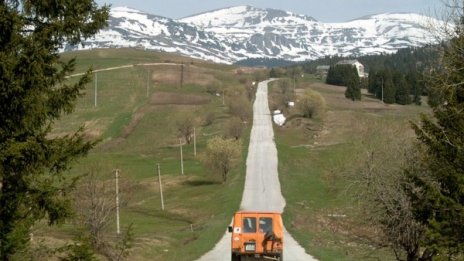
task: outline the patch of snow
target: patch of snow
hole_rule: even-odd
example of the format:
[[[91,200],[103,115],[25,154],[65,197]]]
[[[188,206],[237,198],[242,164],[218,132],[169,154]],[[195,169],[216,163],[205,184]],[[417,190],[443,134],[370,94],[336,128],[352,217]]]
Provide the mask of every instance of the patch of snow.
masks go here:
[[[278,125],[278,126],[282,126],[285,123],[286,119],[284,115],[282,114],[275,114],[274,116],[273,114],[273,119],[274,123]]]

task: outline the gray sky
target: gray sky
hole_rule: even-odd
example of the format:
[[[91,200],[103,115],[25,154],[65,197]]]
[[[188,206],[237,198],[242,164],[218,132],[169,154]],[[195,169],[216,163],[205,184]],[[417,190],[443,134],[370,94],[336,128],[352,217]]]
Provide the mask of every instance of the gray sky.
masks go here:
[[[437,9],[441,8],[440,0],[189,0],[95,0],[100,5],[107,3],[113,6],[127,6],[153,14],[176,19],[203,12],[226,7],[241,5],[249,5],[262,8],[271,8],[289,11],[299,14],[309,15],[322,22],[342,22],[368,15],[389,12],[412,12],[433,15]]]

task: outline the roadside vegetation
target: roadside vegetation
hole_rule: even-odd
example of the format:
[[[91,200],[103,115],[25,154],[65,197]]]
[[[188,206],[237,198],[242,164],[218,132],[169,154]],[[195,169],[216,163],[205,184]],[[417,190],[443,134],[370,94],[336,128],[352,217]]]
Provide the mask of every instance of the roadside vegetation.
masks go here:
[[[384,104],[366,92],[360,102],[347,101],[343,97],[344,88],[317,83],[306,85],[300,84],[297,88],[308,88],[321,94],[327,102],[327,113],[318,121],[310,121],[316,128],[297,128],[289,122],[282,127],[276,127],[276,140],[279,152],[279,170],[284,196],[287,201],[284,219],[289,230],[311,254],[322,260],[400,260],[415,261],[438,260],[461,260],[463,256],[463,203],[462,191],[463,181],[462,134],[463,130],[462,57],[463,42],[462,2],[447,1],[447,8],[451,8],[450,27],[441,29],[448,34],[449,40],[443,44],[442,56],[432,70],[423,73],[428,94],[428,106]],[[404,81],[393,81],[397,95]],[[410,103],[413,93],[399,92],[408,96],[404,104]]]
[[[380,240],[381,235],[379,227],[373,226],[365,212],[374,209],[364,204],[372,191],[363,190],[372,166],[376,166],[378,175],[387,169],[391,172],[400,169],[404,150],[399,148],[406,148],[405,140],[412,144],[414,133],[407,121],[418,120],[420,112],[428,112],[429,108],[414,106],[385,105],[366,94],[361,101],[353,102],[344,97],[345,88],[324,84],[314,80],[312,83],[302,82],[297,85],[296,92],[298,96],[295,107],[287,110],[287,123],[282,127],[275,127],[276,142],[279,153],[279,173],[283,193],[287,203],[284,214],[284,221],[287,228],[310,254],[321,260],[368,260],[372,259],[393,260],[395,255],[387,249],[384,241]],[[310,93],[322,102],[309,104],[323,104],[316,107],[323,113],[318,113],[311,117],[298,111],[298,107],[303,106],[306,93]],[[372,182],[379,176],[372,176]],[[376,183],[379,189],[382,184]]]
[[[176,64],[142,65],[110,71],[98,72],[86,86],[84,94],[77,102],[74,113],[64,117],[53,126],[52,136],[62,136],[84,125],[84,135],[89,139],[100,141],[87,157],[74,164],[68,175],[81,178],[77,181],[74,196],[76,216],[59,226],[49,227],[42,222],[32,228],[33,240],[29,249],[18,256],[41,261],[59,255],[55,250],[77,240],[91,243],[86,245],[80,244],[89,256],[95,254],[100,259],[116,260],[120,258],[131,260],[194,260],[213,247],[223,234],[233,212],[238,209],[242,195],[251,118],[251,105],[254,98],[255,82],[263,79],[268,74],[257,70],[243,71],[231,66],[220,65],[216,66],[172,55],[134,49],[104,49],[63,54],[65,59],[76,56],[79,68],[84,68],[80,61],[87,66],[98,68],[142,63],[167,62]],[[230,160],[226,170],[216,168],[210,160],[202,161],[223,136],[229,147],[219,146],[220,150],[231,148],[225,159]],[[116,170],[119,176],[120,208],[120,235],[116,234],[115,179]],[[183,167],[180,160],[180,148],[182,144]],[[160,196],[161,188],[163,192],[163,210]],[[159,180],[157,163],[161,174]]]

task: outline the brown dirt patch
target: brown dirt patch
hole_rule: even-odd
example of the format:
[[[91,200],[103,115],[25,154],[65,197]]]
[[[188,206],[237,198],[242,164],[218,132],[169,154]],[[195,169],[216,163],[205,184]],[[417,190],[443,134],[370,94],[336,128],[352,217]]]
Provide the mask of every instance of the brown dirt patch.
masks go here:
[[[97,138],[101,136],[102,135],[102,131],[100,127],[97,126],[100,126],[98,118],[97,120],[87,121],[84,124],[85,133],[88,137],[93,138]]]
[[[310,88],[322,94],[326,102],[329,109],[325,114],[324,119],[323,128],[315,135],[317,146],[327,146],[346,142],[346,138],[354,131],[360,128],[360,122],[362,119],[358,112],[376,116],[382,114],[400,111],[404,106],[394,104],[390,105],[384,104],[379,100],[369,96],[364,89],[362,99],[363,100],[354,102],[345,98],[344,94],[345,90],[345,87],[330,85],[319,83],[314,83],[304,87]],[[297,92],[302,93],[305,89],[298,89]]]
[[[183,76],[183,84],[195,84],[203,86],[213,83],[217,81],[213,75],[205,73],[208,69],[206,69],[194,66],[184,65],[182,70],[181,64],[177,66],[165,66],[161,71],[158,67],[152,74],[151,78],[153,82],[160,84],[181,85],[181,79]]]
[[[328,107],[332,108],[336,110],[348,110],[368,112],[376,113],[388,111],[396,111],[401,109],[403,107],[401,105],[393,104],[384,104],[379,100],[374,98],[367,94],[366,90],[362,90],[362,100],[354,102],[350,100],[345,98],[344,93],[346,88],[341,86],[337,86],[324,84],[320,83],[315,83],[308,86],[323,95],[326,100]]]
[[[150,103],[152,105],[201,105],[209,103],[212,99],[209,97],[204,95],[186,94],[166,92],[156,92],[151,96]]]
[[[124,127],[123,132],[122,130],[121,138],[125,139],[134,131],[136,127],[139,123],[145,114],[146,113],[152,110],[152,108],[148,107],[145,106],[140,109],[135,113],[134,113],[130,123]]]

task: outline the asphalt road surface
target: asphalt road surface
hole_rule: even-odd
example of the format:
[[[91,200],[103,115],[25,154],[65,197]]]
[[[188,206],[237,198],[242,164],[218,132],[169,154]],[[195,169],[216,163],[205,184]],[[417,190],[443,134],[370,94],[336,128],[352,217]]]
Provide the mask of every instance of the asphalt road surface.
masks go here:
[[[253,122],[247,160],[246,178],[244,192],[242,198],[240,209],[250,211],[270,211],[283,212],[285,205],[285,200],[282,195],[278,175],[278,168],[277,150],[274,140],[274,136],[270,111],[268,105],[268,81],[259,82],[255,102],[253,106]],[[201,257],[198,261],[231,261],[231,234],[226,232],[223,237],[212,250]],[[304,249],[293,239],[289,233],[285,229],[284,240],[284,261],[311,261],[316,259],[306,253]]]

